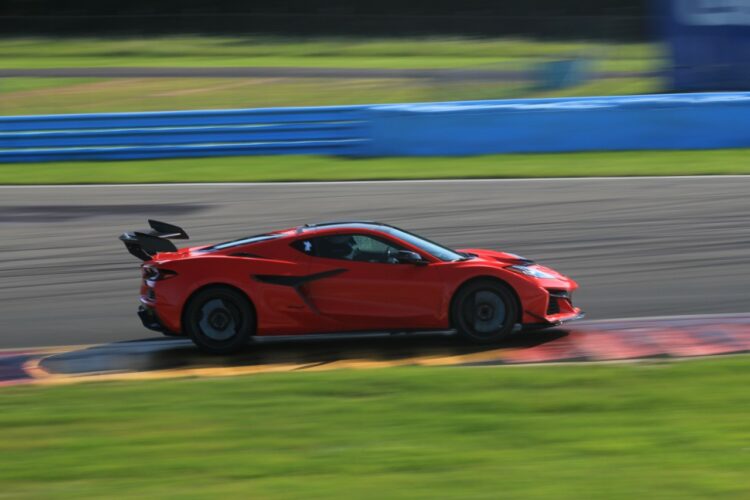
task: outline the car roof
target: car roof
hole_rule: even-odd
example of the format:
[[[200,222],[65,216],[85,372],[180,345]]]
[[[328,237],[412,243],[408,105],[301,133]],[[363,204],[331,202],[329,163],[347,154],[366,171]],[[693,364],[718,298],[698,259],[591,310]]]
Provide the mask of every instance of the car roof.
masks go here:
[[[324,229],[342,229],[346,230],[351,229],[363,229],[379,231],[389,228],[395,228],[387,224],[371,221],[332,221],[330,222],[326,222],[302,225],[296,228],[296,232],[297,234]]]

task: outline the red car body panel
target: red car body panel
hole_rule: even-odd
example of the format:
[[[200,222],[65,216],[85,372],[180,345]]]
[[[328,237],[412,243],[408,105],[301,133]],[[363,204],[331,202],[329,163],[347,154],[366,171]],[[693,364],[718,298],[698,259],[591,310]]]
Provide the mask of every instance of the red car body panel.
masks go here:
[[[182,334],[182,315],[186,303],[196,291],[210,285],[227,285],[242,291],[250,300],[256,312],[256,335],[262,336],[367,331],[447,330],[451,328],[451,300],[462,285],[476,278],[498,279],[511,287],[517,297],[522,312],[518,322],[527,325],[552,325],[581,316],[581,310],[572,306],[570,296],[577,287],[575,281],[548,268],[533,265],[548,277],[539,278],[511,270],[507,266],[530,262],[511,254],[481,249],[458,250],[473,256],[467,260],[443,261],[421,249],[380,230],[377,224],[361,224],[354,227],[344,224],[330,224],[278,231],[274,239],[206,251],[206,247],[183,248],[175,252],[158,253],[142,265],[144,272],[140,298],[142,305],[154,314],[163,328],[174,334]],[[311,238],[328,235],[353,233],[374,236],[421,255],[425,262],[418,264],[390,264],[317,257],[306,254],[293,246]],[[158,270],[161,276],[156,280],[148,278]],[[294,285],[302,277],[313,277],[308,281]],[[551,298],[550,291],[561,296]]]

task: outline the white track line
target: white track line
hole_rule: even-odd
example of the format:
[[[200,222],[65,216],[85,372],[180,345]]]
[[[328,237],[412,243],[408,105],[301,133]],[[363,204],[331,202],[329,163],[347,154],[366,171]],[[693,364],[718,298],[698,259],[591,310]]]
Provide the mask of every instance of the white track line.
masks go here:
[[[731,179],[750,180],[750,175],[712,175],[653,176],[582,177],[505,178],[436,179],[375,180],[311,181],[277,181],[255,182],[210,182],[202,183],[198,182],[188,183],[130,183],[100,184],[18,185],[0,185],[0,189],[31,189],[44,188],[51,189],[62,188],[66,189],[75,188],[98,188],[102,187],[113,188],[156,187],[160,189],[174,187],[238,187],[249,186],[276,187],[328,185],[394,184],[436,184],[459,183],[507,183],[530,182],[569,182],[640,180],[700,180],[705,181]]]

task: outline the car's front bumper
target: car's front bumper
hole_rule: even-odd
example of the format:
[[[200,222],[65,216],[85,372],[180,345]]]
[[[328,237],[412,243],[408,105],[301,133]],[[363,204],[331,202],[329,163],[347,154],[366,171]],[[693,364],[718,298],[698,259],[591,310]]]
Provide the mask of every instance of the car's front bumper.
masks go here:
[[[564,317],[550,321],[550,326],[559,326],[566,323],[579,320],[584,319],[586,315],[585,312],[579,310],[577,313],[570,316]]]
[[[585,318],[585,313],[579,310],[574,314],[559,318],[532,323],[527,323],[522,325],[522,331],[531,331],[557,327],[572,321],[580,320]]]

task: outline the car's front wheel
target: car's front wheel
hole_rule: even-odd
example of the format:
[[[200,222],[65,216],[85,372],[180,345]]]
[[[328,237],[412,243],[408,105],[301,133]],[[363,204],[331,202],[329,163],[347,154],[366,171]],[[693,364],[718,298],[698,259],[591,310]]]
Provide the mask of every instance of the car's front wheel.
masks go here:
[[[512,334],[518,314],[518,308],[516,300],[512,292],[507,286],[493,280],[478,280],[467,285],[458,291],[453,301],[451,313],[453,324],[462,338],[471,342],[483,344],[493,343],[506,338]]]
[[[253,336],[255,328],[255,316],[252,308],[247,298],[239,291],[224,287],[212,287],[198,292],[190,300],[185,310],[183,319],[185,331],[194,343],[203,351],[213,354],[230,354],[240,351]]]

